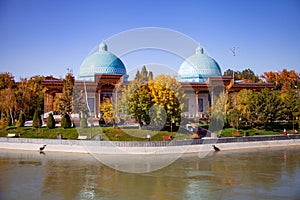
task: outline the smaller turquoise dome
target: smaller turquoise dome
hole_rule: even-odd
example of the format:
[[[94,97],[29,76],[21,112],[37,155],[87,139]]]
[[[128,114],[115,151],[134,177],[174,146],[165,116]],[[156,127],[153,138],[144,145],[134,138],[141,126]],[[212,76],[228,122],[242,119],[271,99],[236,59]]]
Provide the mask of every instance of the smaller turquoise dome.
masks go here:
[[[178,71],[178,75],[177,79],[181,82],[204,82],[208,77],[221,76],[221,70],[219,64],[212,58],[205,54],[203,48],[199,47],[196,50],[196,54],[193,55],[184,61],[181,65]]]
[[[78,78],[82,80],[94,80],[95,73],[96,74],[113,74],[126,75],[126,69],[122,61],[116,56],[108,51],[107,45],[103,42],[99,45],[98,51],[93,52],[93,53],[86,57],[80,67]]]

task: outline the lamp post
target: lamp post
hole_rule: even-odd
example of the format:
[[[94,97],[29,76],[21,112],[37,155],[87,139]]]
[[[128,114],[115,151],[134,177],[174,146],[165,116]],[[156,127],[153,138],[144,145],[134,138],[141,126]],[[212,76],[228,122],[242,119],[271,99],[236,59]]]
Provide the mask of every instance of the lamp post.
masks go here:
[[[175,120],[173,118],[172,120],[172,116],[170,122],[170,129],[172,134],[172,128],[174,122],[175,124]]]

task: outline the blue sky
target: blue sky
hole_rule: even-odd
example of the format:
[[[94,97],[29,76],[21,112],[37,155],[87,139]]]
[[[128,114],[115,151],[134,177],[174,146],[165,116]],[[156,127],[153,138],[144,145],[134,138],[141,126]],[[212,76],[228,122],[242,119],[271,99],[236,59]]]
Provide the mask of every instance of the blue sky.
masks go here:
[[[76,75],[82,62],[89,52],[103,40],[126,30],[145,27],[159,27],[171,29],[182,33],[196,40],[206,49],[210,56],[218,61],[223,71],[229,68],[240,71],[246,68],[250,68],[259,75],[265,71],[279,71],[285,68],[300,71],[300,0],[227,0],[155,1],[86,1],[82,0],[68,1],[54,0],[50,1],[38,0],[0,0],[0,72],[10,71],[17,80],[21,77],[29,77],[37,74],[44,75],[65,76],[67,68],[71,68]],[[142,56],[137,54],[136,57],[124,58],[125,65],[129,68],[142,63],[157,62],[158,58],[146,57],[144,61]],[[171,66],[175,72],[181,63],[170,60],[166,64]],[[237,55],[233,56],[229,49],[233,47],[238,47]]]

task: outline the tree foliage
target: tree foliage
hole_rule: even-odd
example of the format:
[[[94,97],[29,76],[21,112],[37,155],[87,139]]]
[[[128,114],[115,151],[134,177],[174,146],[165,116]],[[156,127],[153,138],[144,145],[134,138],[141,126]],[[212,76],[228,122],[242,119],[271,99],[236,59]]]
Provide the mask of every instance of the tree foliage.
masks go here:
[[[20,112],[18,122],[19,127],[24,127],[25,123],[25,114],[22,112]]]
[[[50,130],[51,129],[55,128],[55,120],[52,113],[50,113],[47,119],[47,126]]]
[[[13,123],[15,117],[14,112],[17,108],[16,96],[14,90],[11,88],[5,88],[7,89],[0,90],[0,112],[1,114],[0,118],[5,117],[9,120],[7,121]]]
[[[229,96],[229,100],[227,108],[228,109],[227,111],[228,121],[231,126],[237,129],[238,129],[241,124],[248,124],[246,123],[253,124],[251,123],[252,121],[251,116],[253,116],[253,113],[251,109],[252,104],[253,92],[252,90],[248,90],[244,89],[237,93],[234,93]]]
[[[159,75],[153,81],[153,76],[152,72],[148,72],[145,66],[141,69],[141,73],[137,71],[135,78],[127,87],[122,94],[121,105],[120,107],[123,113],[127,114],[136,119],[140,126],[145,125],[143,124],[149,125],[150,123],[155,126],[163,123],[163,126],[168,125],[172,122],[179,124],[181,117],[181,111],[183,104],[184,93],[181,88],[181,84],[174,78],[170,76]]]
[[[62,116],[61,121],[61,127],[65,128],[64,129],[72,127],[71,126],[71,121],[70,117],[68,113],[64,113]]]
[[[216,133],[220,134],[220,132],[223,128],[226,122],[226,114],[227,98],[228,98],[226,93],[222,93],[217,97],[214,98],[215,100],[212,105],[210,109],[210,127],[209,127],[211,131],[218,132]]]
[[[281,70],[283,71],[275,72],[271,72],[273,71],[268,72],[264,72],[262,76],[261,77],[266,80],[266,82],[275,84],[278,87],[276,88],[283,91],[287,91],[290,89],[294,89],[300,86],[300,73],[298,73],[294,70],[287,71],[289,70],[286,69]]]
[[[113,123],[114,118],[113,111],[113,106],[110,98],[106,97],[106,99],[105,97],[103,103],[101,103],[100,108],[101,113],[102,113],[101,117],[103,118],[106,123]]]
[[[81,117],[80,122],[80,128],[86,128],[88,126],[86,116],[85,114]]]
[[[35,111],[37,109],[41,112],[43,112],[44,106],[44,87],[41,83],[45,78],[42,76],[34,76],[29,79],[23,78],[22,77],[18,85],[18,87],[15,92],[16,94],[16,98],[18,110],[22,110],[28,119],[32,119]]]
[[[73,100],[73,113],[80,113],[80,116],[87,115],[88,115],[88,110],[89,112],[88,108],[84,92],[82,91],[84,90],[79,90],[79,89],[75,87],[74,89]]]
[[[0,90],[6,89],[9,88],[14,88],[15,84],[14,76],[10,73],[8,72],[4,72],[6,73],[0,73]]]
[[[154,104],[159,106],[164,109],[164,112],[158,110],[157,114],[153,119],[154,123],[158,124],[165,118],[164,113],[165,111],[166,115],[166,124],[171,125],[169,124],[174,123],[179,124],[181,120],[182,108],[183,110],[184,102],[183,104],[185,95],[181,87],[181,84],[174,78],[168,75],[167,76],[163,75],[159,75],[154,79],[152,83],[148,84],[150,85],[150,90],[153,98],[152,101]]]
[[[42,122],[41,118],[39,114],[39,112],[36,108],[36,110],[33,117],[32,126],[35,128],[40,128],[42,126]]]
[[[255,74],[250,68],[246,68],[248,69],[244,69],[241,73],[240,71],[235,71],[231,69],[227,69],[223,74],[225,76],[229,76],[234,77],[235,80],[248,80],[252,82],[259,82],[260,80],[258,76],[256,75]]]
[[[63,88],[63,92],[59,100],[58,107],[58,109],[61,114],[65,114],[66,113],[70,114],[73,108],[73,98],[72,94],[73,94],[74,81],[75,81],[74,77],[72,73],[68,73],[65,78],[64,81]]]
[[[286,119],[293,120],[300,115],[300,90],[291,89],[282,95],[283,107],[283,113]]]
[[[255,92],[250,90],[243,90],[238,93],[231,94],[230,97],[228,109],[227,111],[228,121],[230,125],[236,128],[241,125],[246,126],[263,126],[266,128],[272,123],[283,118],[283,107],[282,100],[278,91],[266,89],[264,89],[259,92]]]

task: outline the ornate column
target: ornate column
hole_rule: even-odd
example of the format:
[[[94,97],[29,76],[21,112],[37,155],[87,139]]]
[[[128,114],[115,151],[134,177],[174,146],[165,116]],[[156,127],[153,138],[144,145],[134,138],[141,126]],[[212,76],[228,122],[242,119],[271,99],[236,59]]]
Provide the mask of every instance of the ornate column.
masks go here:
[[[196,91],[195,94],[196,102],[195,106],[196,104],[195,108],[196,106],[195,114],[195,118],[198,113],[198,101],[199,95],[199,91]]]
[[[101,94],[101,90],[99,88],[97,91],[97,97],[96,101],[98,102],[97,105],[97,114],[96,114],[97,116],[97,118],[100,112],[100,108],[101,104],[100,106],[101,101],[100,94]]]

